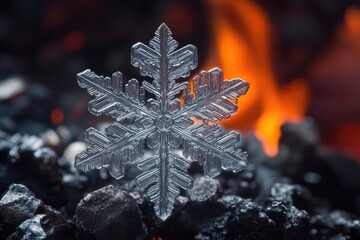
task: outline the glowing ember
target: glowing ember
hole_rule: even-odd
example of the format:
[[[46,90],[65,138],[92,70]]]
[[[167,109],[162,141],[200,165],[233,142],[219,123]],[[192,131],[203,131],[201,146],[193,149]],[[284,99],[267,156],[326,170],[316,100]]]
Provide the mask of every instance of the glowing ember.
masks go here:
[[[61,109],[57,108],[55,109],[51,112],[51,114],[50,118],[52,123],[56,125],[61,124],[63,122],[64,118],[64,113]]]
[[[209,69],[214,66],[218,66],[224,70],[225,78],[230,79],[237,76],[248,80],[252,87],[252,91],[247,95],[247,101],[242,101],[239,106],[239,111],[229,120],[224,120],[220,123],[230,129],[248,130],[250,125],[263,142],[266,152],[270,155],[275,155],[277,152],[278,141],[280,136],[280,126],[286,121],[298,121],[303,117],[307,108],[308,100],[308,88],[305,82],[301,79],[297,79],[283,86],[278,86],[274,77],[272,66],[270,47],[271,37],[271,29],[268,18],[262,10],[254,3],[250,1],[232,1],[230,0],[220,1],[212,0],[210,5],[213,33],[212,39],[214,39],[213,45],[209,48],[213,50],[210,54],[204,68]]]
[[[63,38],[63,46],[66,51],[70,52],[74,52],[79,50],[83,47],[85,40],[84,35],[80,32],[72,32],[68,34]]]

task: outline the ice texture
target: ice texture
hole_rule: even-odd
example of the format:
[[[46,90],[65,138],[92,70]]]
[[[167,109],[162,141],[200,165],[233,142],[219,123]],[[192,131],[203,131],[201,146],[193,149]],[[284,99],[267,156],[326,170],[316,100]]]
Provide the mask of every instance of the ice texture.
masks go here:
[[[101,132],[93,128],[86,129],[85,140],[88,145],[86,150],[76,156],[75,167],[84,171],[97,168],[108,167],[110,173],[114,178],[119,179],[125,175],[125,165],[134,164],[141,170],[141,174],[137,177],[137,183],[140,188],[145,189],[154,206],[157,216],[164,220],[171,214],[175,199],[179,194],[180,188],[187,189],[191,188],[193,180],[187,171],[192,161],[196,161],[203,167],[205,176],[216,177],[223,169],[237,172],[245,168],[247,164],[247,153],[240,148],[240,136],[236,131],[226,132],[222,126],[215,124],[220,120],[228,118],[237,111],[237,98],[246,93],[249,87],[248,83],[238,78],[224,81],[222,71],[217,68],[207,71],[203,71],[197,76],[192,79],[192,84],[187,82],[176,83],[176,79],[188,77],[191,71],[197,67],[197,48],[191,44],[177,50],[178,44],[173,38],[170,29],[163,23],[155,33],[155,37],[150,41],[149,46],[139,43],[133,45],[131,53],[131,64],[140,69],[141,75],[153,78],[152,84],[144,80],[140,87],[139,80],[131,79],[125,84],[122,73],[116,72],[110,77],[99,76],[90,70],[86,70],[76,75],[80,87],[85,88],[95,99],[89,102],[89,111],[96,116],[103,114],[113,117],[117,121],[106,127],[105,132]],[[144,101],[145,91],[150,93],[155,97]],[[201,120],[201,124],[194,124],[193,118]]]

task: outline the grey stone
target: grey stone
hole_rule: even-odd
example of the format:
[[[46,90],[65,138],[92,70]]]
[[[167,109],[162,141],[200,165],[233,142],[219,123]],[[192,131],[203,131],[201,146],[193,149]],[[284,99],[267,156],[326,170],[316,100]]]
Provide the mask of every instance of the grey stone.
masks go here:
[[[215,200],[219,198],[222,192],[222,190],[219,180],[200,176],[202,177],[198,177],[194,180],[192,189],[188,189],[188,196],[191,201],[198,202],[203,202],[209,200]]]

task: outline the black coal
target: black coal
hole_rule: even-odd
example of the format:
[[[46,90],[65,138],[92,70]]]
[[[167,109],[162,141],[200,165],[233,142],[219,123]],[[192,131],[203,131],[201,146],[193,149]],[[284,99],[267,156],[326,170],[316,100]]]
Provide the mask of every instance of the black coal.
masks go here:
[[[324,147],[321,143],[317,129],[312,120],[306,119],[300,124],[285,124],[282,128],[282,134],[279,145],[279,154],[274,158],[270,158],[265,154],[259,141],[254,135],[244,135],[243,147],[249,154],[249,167],[240,173],[223,172],[217,179],[207,179],[201,175],[201,169],[196,163],[190,167],[189,172],[195,178],[193,188],[177,198],[172,215],[164,222],[156,217],[152,204],[144,193],[136,187],[134,178],[138,173],[135,168],[129,168],[124,179],[117,181],[110,178],[106,170],[92,171],[86,174],[80,173],[73,167],[74,153],[82,150],[84,144],[77,141],[77,125],[65,123],[60,127],[55,127],[33,116],[40,113],[28,113],[23,116],[21,102],[6,100],[0,105],[14,111],[5,118],[0,118],[0,165],[0,239],[48,239],[52,240],[81,239],[91,240],[122,239],[223,239],[291,240],[340,239],[360,239],[360,169],[356,161]],[[27,107],[32,108],[39,104],[28,93],[20,97],[27,99]]]

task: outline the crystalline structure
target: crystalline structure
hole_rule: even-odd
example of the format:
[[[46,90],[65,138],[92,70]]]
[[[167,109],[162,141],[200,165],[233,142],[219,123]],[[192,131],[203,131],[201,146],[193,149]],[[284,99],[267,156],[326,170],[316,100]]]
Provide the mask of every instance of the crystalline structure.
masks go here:
[[[137,177],[138,186],[146,191],[154,206],[157,216],[164,220],[169,216],[173,208],[175,199],[179,194],[180,188],[188,189],[192,187],[192,178],[188,175],[187,170],[192,161],[196,161],[203,167],[205,176],[215,177],[224,169],[237,172],[245,168],[247,163],[247,153],[240,149],[240,135],[234,131],[228,132],[214,122],[228,118],[237,111],[237,98],[246,93],[249,87],[248,83],[238,78],[224,81],[222,71],[217,67],[207,72],[203,71],[192,80],[192,85],[187,82],[178,83],[174,80],[190,76],[190,71],[197,67],[197,49],[191,44],[177,50],[178,44],[173,38],[170,29],[163,23],[155,33],[155,37],[150,41],[149,46],[141,43],[136,44],[132,47],[131,58],[132,65],[139,68],[141,75],[153,78],[152,84],[143,80],[141,87],[137,79],[130,79],[125,85],[122,73],[116,71],[111,77],[102,77],[89,70],[85,70],[77,75],[79,85],[87,90],[95,99],[89,102],[89,111],[96,116],[103,114],[109,115],[117,120],[106,128],[104,133],[92,128],[86,129],[85,140],[88,144],[87,150],[77,155],[75,161],[76,168],[85,171],[96,168],[108,167],[111,175],[118,180],[124,176],[125,165],[134,164],[143,172]],[[144,101],[145,91],[150,93],[155,97]],[[194,117],[203,123],[194,125]]]

